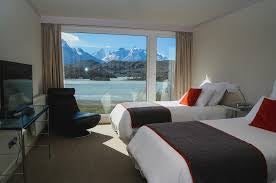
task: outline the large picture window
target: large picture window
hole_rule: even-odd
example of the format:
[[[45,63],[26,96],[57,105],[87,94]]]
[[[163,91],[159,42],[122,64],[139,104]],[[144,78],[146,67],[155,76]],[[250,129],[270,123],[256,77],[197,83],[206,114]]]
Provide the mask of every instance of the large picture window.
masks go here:
[[[175,46],[174,37],[164,38],[141,32],[141,33],[110,32],[89,31],[85,32],[73,31],[68,31],[64,30],[62,33],[62,45],[65,81],[65,87],[70,88],[75,88],[76,92],[76,97],[78,104],[82,111],[95,112],[103,114],[110,113],[116,104],[124,102],[155,100],[170,100],[171,96],[171,88],[173,67],[171,63],[175,60]],[[156,59],[151,57],[147,52],[156,52]],[[148,89],[149,84],[156,85],[156,90]],[[155,39],[157,45],[151,45],[149,39]],[[150,82],[156,74],[156,84]],[[150,93],[156,91],[156,96]],[[153,65],[152,62],[158,62]]]
[[[166,101],[171,100],[173,91],[174,77],[176,50],[176,42],[175,38],[167,37],[158,37],[157,40],[157,52],[156,73],[156,83],[157,81],[156,90],[156,100],[161,101]]]

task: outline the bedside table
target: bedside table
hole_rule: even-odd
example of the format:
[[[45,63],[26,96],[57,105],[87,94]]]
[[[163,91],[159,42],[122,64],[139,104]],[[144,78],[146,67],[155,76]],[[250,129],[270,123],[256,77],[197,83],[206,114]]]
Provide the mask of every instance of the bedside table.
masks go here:
[[[245,104],[237,103],[239,104],[228,105],[224,105],[230,112],[230,118],[244,117],[245,116],[250,112],[253,107],[253,105],[251,104]]]

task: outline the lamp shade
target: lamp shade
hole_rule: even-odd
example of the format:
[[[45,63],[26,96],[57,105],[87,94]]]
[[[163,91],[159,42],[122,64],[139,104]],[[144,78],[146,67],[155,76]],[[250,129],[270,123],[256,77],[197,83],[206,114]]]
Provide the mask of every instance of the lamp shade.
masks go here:
[[[240,88],[240,86],[236,84],[231,83],[227,83],[226,87],[228,92],[233,92],[231,93],[239,92]]]
[[[270,98],[271,98],[275,99],[276,97],[276,81],[275,79],[273,86],[272,92],[270,96]]]

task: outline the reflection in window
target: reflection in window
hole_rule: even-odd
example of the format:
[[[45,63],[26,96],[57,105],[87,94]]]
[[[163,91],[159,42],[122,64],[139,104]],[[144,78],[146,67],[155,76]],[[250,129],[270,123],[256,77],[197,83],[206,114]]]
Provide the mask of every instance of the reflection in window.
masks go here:
[[[176,56],[176,42],[175,38],[162,37],[158,37],[160,38],[157,38],[157,54],[156,75],[156,84],[157,82],[156,89],[156,100],[159,101],[167,101],[172,99],[172,95],[174,79],[175,64]]]

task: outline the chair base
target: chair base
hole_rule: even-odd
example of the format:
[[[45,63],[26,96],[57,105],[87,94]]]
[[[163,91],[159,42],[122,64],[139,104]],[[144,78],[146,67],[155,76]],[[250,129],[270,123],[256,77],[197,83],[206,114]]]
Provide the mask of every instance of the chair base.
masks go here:
[[[86,130],[78,130],[80,131],[75,131],[75,132],[70,134],[70,137],[75,138],[81,138],[86,137],[92,134],[90,133],[92,132],[90,132]]]

